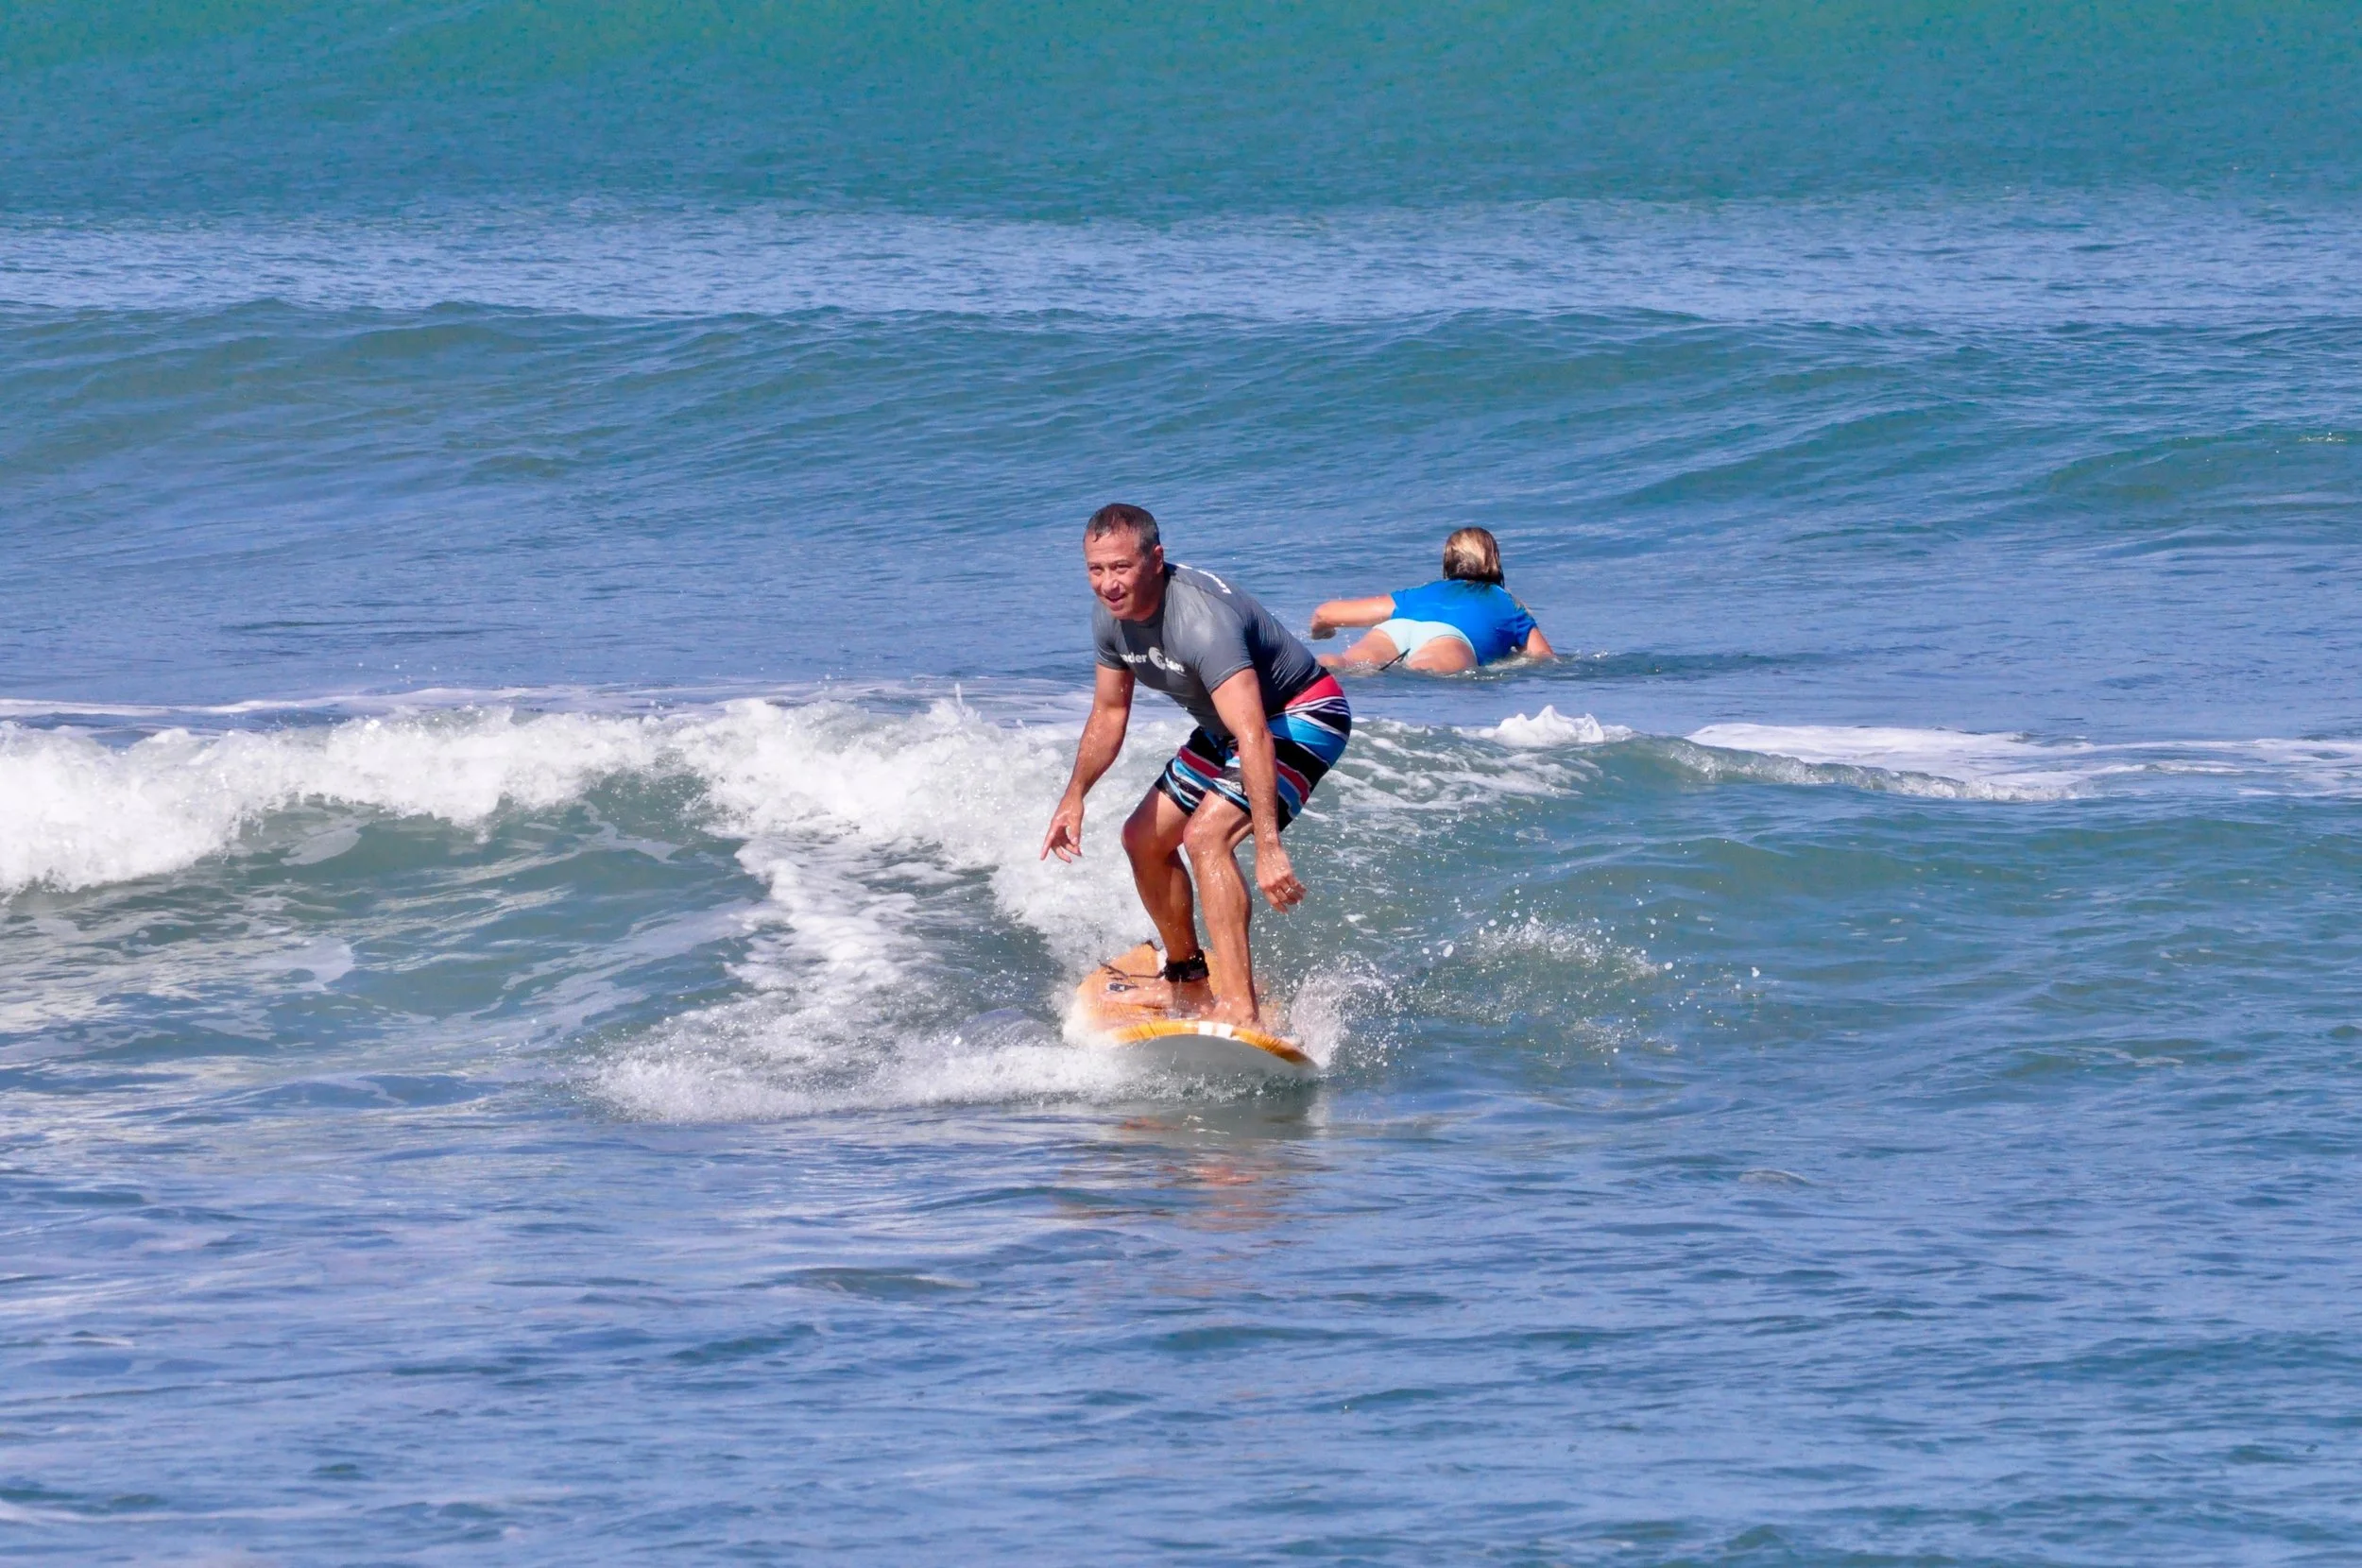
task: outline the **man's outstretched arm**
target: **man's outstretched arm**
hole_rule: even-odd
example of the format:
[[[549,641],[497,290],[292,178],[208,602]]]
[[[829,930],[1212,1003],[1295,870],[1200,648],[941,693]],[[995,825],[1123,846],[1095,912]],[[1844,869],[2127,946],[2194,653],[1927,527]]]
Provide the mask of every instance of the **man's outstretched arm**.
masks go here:
[[[1217,711],[1235,738],[1243,786],[1250,807],[1251,831],[1256,845],[1257,883],[1275,911],[1290,909],[1302,901],[1305,893],[1281,844],[1275,749],[1262,706],[1259,680],[1251,668],[1230,676],[1210,693]]]
[[[1093,705],[1080,739],[1070,780],[1051,821],[1041,850],[1041,858],[1054,854],[1064,862],[1080,858],[1086,794],[1119,757],[1125,738],[1136,679],[1129,672],[1103,665],[1097,668]]]

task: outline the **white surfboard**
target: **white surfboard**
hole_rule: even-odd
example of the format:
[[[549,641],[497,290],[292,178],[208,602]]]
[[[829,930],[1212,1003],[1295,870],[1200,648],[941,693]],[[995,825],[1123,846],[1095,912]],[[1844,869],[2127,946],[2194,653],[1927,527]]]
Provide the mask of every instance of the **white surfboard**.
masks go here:
[[[1194,1077],[1258,1077],[1304,1080],[1317,1076],[1318,1066],[1294,1040],[1261,1030],[1173,1014],[1169,985],[1161,977],[1163,956],[1152,944],[1144,944],[1094,969],[1078,986],[1069,1031],[1085,1048],[1117,1052],[1145,1067]]]

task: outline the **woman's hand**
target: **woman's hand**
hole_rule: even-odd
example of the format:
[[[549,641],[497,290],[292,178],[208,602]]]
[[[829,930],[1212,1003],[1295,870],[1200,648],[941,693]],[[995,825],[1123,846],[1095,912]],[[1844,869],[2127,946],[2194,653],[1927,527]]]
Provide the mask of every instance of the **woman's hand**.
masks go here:
[[[1374,626],[1388,619],[1394,613],[1394,601],[1390,594],[1360,599],[1333,600],[1323,603],[1315,608],[1309,621],[1309,635],[1315,639],[1326,639],[1342,628]]]

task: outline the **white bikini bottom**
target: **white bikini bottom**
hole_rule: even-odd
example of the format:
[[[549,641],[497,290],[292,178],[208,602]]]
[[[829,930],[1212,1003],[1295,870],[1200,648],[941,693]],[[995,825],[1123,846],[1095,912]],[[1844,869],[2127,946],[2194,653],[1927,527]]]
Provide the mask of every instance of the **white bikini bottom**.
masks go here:
[[[1406,658],[1440,637],[1460,640],[1474,655],[1473,643],[1459,628],[1444,622],[1395,618],[1382,622],[1372,629],[1374,633],[1385,635],[1396,650],[1398,658]]]

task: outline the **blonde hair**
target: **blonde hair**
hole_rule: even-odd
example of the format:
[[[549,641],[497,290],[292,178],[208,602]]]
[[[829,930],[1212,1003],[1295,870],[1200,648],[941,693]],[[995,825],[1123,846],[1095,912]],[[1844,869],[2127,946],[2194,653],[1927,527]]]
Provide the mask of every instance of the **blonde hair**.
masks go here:
[[[1481,527],[1463,527],[1451,534],[1446,542],[1443,553],[1443,571],[1445,578],[1501,585],[1503,578],[1498,541],[1490,532]]]

